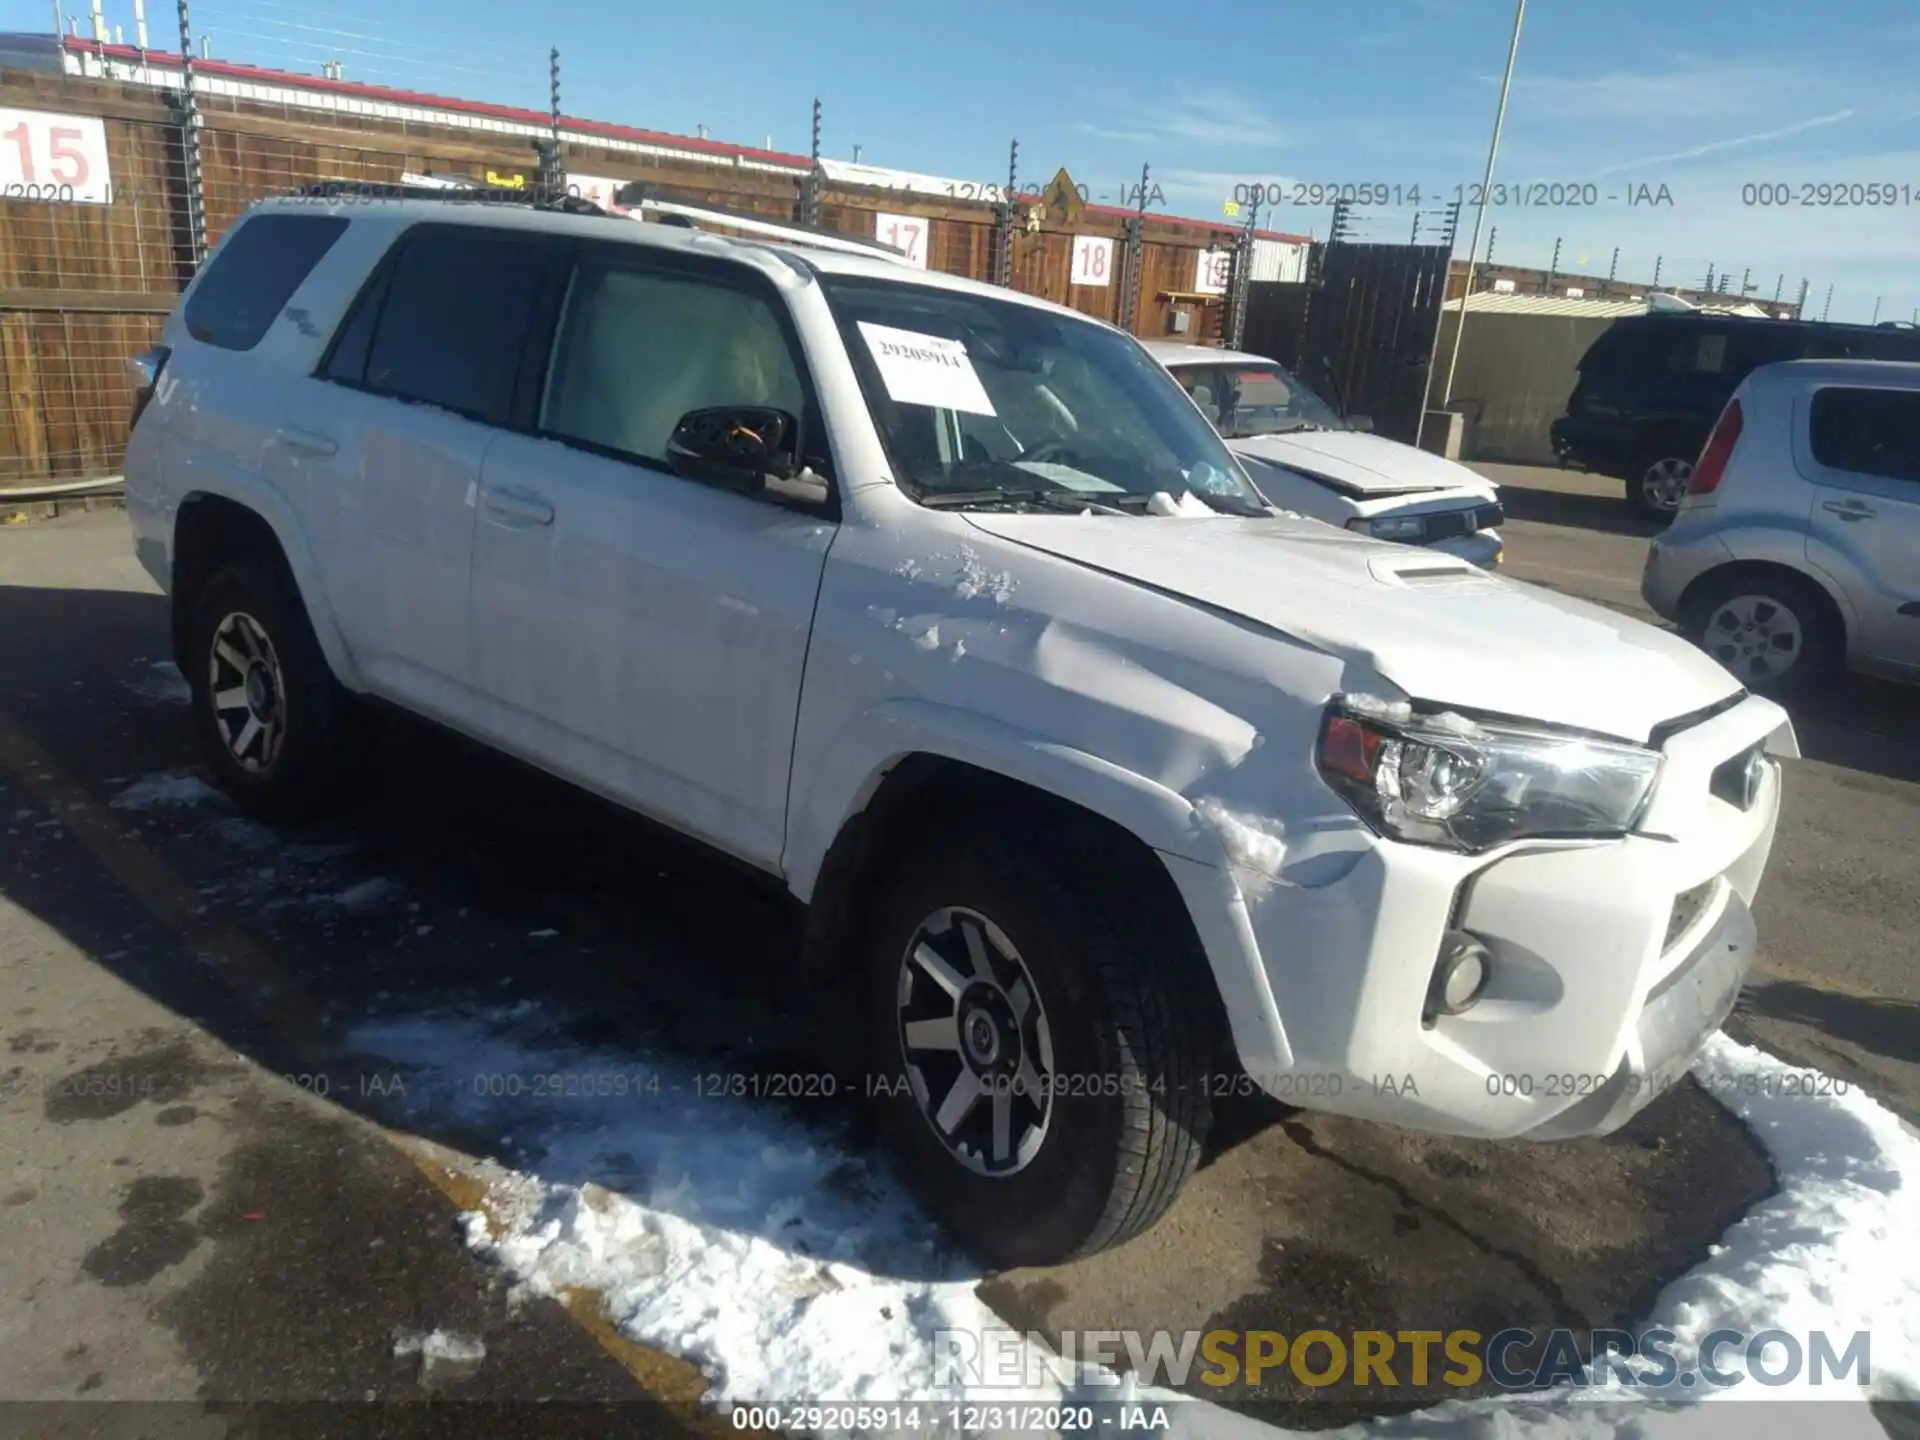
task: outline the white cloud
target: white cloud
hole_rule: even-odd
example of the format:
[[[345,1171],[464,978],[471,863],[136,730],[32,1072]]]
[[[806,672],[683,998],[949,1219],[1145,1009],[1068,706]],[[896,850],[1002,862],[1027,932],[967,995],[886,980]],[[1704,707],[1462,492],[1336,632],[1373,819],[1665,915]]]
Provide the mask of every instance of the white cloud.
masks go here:
[[[1514,79],[1513,109],[1528,118],[1567,120],[1594,126],[1638,124],[1667,131],[1680,124],[1765,114],[1776,110],[1783,99],[1806,90],[1811,76],[1804,70],[1771,62],[1692,60],[1664,69],[1621,69],[1588,76],[1527,74],[1523,39],[1522,70]],[[1499,76],[1488,76],[1487,82],[1497,86]]]
[[[1290,138],[1279,122],[1245,97],[1223,87],[1178,92],[1172,96],[1146,98],[1145,92],[1120,98],[1109,108],[1126,108],[1128,118],[1120,126],[1083,121],[1078,127],[1083,134],[1140,144],[1171,144],[1225,146],[1277,146]]]
[[[1709,142],[1687,148],[1609,165],[1595,172],[1596,176],[1602,177],[1659,164],[1683,162],[1730,150],[1788,138],[1808,131],[1841,123],[1853,118],[1858,112],[1853,109],[1845,109],[1826,115],[1813,117],[1787,126]]]

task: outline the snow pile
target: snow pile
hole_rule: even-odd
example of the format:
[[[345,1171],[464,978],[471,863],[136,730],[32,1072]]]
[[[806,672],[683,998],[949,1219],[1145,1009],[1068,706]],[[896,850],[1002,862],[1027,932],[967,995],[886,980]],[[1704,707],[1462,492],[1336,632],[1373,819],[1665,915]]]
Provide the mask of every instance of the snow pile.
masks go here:
[[[1347,693],[1339,697],[1342,704],[1352,714],[1389,723],[1405,723],[1412,718],[1412,705],[1406,700],[1390,700],[1367,693]]]
[[[392,1353],[397,1357],[417,1354],[430,1364],[438,1362],[472,1364],[484,1359],[487,1352],[484,1341],[437,1328],[430,1333],[406,1332],[396,1337]]]
[[[1015,589],[1015,581],[1009,572],[988,571],[975,550],[969,546],[962,545],[959,550],[959,578],[954,591],[957,598],[964,601],[981,594],[989,597],[997,604],[1006,604]]]
[[[519,1157],[527,1173],[494,1171],[485,1216],[466,1216],[468,1240],[538,1295],[580,1285],[599,1292],[619,1329],[632,1339],[699,1360],[718,1400],[962,1398],[956,1383],[935,1387],[934,1331],[950,1328],[978,1331],[1003,1324],[973,1295],[978,1273],[953,1256],[936,1228],[902,1192],[836,1138],[773,1104],[716,1094],[689,1063],[547,1047],[502,1029],[552,1026],[560,1016],[517,1012],[404,1018],[358,1027],[351,1038],[355,1050],[382,1055],[408,1074],[407,1099],[415,1113],[465,1129],[525,1137]],[[592,1084],[489,1086],[475,1077],[579,1076]]]
[[[461,1130],[517,1136],[519,1172],[487,1163],[485,1210],[462,1217],[469,1244],[505,1267],[525,1290],[546,1295],[577,1285],[597,1291],[620,1330],[632,1339],[696,1359],[712,1383],[711,1400],[957,1400],[965,1383],[935,1357],[935,1332],[1002,1327],[974,1293],[975,1274],[947,1251],[930,1220],[834,1133],[774,1104],[709,1094],[686,1062],[570,1049],[550,1040],[559,1017],[524,1004],[509,1011],[400,1018],[359,1027],[350,1043],[409,1072],[406,1098],[417,1114]],[[1686,1368],[1713,1330],[1824,1332],[1841,1352],[1857,1329],[1872,1331],[1872,1394],[1888,1398],[1920,1396],[1920,1236],[1913,1223],[1920,1178],[1920,1139],[1864,1094],[1806,1095],[1801,1072],[1718,1036],[1705,1050],[1695,1073],[1752,1128],[1774,1158],[1780,1190],[1736,1224],[1708,1259],[1662,1294],[1648,1323],[1676,1332],[1675,1357]],[[1662,1392],[1656,1408],[1615,1387],[1449,1402],[1424,1412],[1348,1427],[1341,1435],[1531,1440],[1589,1437],[1880,1435],[1866,1406],[1825,1404],[1813,1420],[1802,1407],[1748,1404],[1722,1411],[1725,1400],[1858,1399],[1850,1386],[1789,1390],[1749,1382],[1725,1391]],[[1073,1400],[1165,1401],[1175,1429],[1200,1436],[1283,1434],[1254,1419],[1165,1391],[1083,1372],[1063,1390]],[[1038,1390],[977,1392],[977,1401],[1058,1400],[1064,1393],[1049,1356],[1008,1369],[1041,1380]],[[477,1083],[479,1077],[561,1075],[595,1082],[533,1089]],[[1738,1368],[1745,1345],[1718,1349],[1721,1370]]]
[[[1920,1135],[1855,1086],[1843,1093],[1808,1094],[1807,1072],[1716,1034],[1694,1066],[1701,1084],[1754,1132],[1774,1163],[1780,1192],[1757,1206],[1725,1235],[1709,1260],[1666,1288],[1652,1322],[1676,1331],[1682,1360],[1714,1329],[1826,1331],[1838,1354],[1855,1331],[1871,1331],[1874,1392],[1920,1401]],[[1773,1388],[1768,1397],[1817,1398],[1833,1393],[1830,1385],[1821,1389]],[[1746,1356],[1727,1346],[1717,1360],[1723,1371],[1745,1370]],[[1748,1398],[1763,1387],[1749,1381],[1732,1392]]]
[[[125,682],[128,689],[148,701],[167,704],[186,704],[191,702],[191,690],[185,678],[172,661],[149,663],[138,676]]]
[[[1421,716],[1419,722],[1421,728],[1427,731],[1468,740],[1483,738],[1485,733],[1475,722],[1452,711],[1445,711],[1434,714]]]
[[[1183,491],[1177,502],[1165,491],[1156,491],[1150,496],[1147,506],[1147,513],[1157,516],[1180,518],[1220,518],[1222,512],[1217,511],[1189,491]]]
[[[1284,824],[1275,817],[1259,816],[1233,811],[1217,798],[1207,797],[1194,804],[1194,822],[1213,832],[1220,840],[1236,872],[1253,872],[1252,876],[1242,875],[1243,880],[1250,879],[1261,889],[1268,878],[1278,878],[1286,857]]]
[[[196,775],[182,770],[148,775],[130,785],[111,800],[111,808],[134,811],[163,807],[190,807],[219,799],[217,793]]]
[[[401,887],[395,882],[383,877],[374,877],[360,881],[326,897],[322,902],[350,911],[364,911],[380,907],[398,897]]]

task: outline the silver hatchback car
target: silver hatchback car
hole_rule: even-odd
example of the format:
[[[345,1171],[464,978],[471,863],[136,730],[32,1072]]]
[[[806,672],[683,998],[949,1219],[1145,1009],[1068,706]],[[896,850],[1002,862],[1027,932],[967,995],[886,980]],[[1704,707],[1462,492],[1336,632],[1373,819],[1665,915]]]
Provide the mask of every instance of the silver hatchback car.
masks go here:
[[[1755,690],[1797,690],[1837,664],[1910,682],[1920,682],[1920,364],[1865,361],[1799,361],[1758,368],[1736,391],[1709,437],[1673,525],[1651,544],[1641,582],[1644,599]]]

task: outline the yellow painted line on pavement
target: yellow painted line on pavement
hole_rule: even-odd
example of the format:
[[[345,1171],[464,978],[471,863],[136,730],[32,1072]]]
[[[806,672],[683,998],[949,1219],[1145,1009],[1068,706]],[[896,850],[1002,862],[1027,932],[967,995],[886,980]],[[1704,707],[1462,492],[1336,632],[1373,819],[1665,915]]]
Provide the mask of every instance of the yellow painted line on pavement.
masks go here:
[[[276,1039],[317,1072],[331,1057],[324,1046],[318,1008],[302,987],[266,950],[235,925],[205,915],[205,904],[193,887],[138,838],[130,821],[97,802],[55,763],[42,746],[5,711],[0,711],[0,769],[10,773],[156,921],[176,935],[253,1013],[271,1024]],[[733,1433],[735,1426],[701,1407],[707,1381],[692,1362],[639,1345],[619,1333],[598,1292],[574,1287],[560,1297],[565,1314],[685,1427],[704,1434]],[[486,1184],[469,1171],[473,1158],[358,1116],[371,1126],[460,1212],[488,1211]]]

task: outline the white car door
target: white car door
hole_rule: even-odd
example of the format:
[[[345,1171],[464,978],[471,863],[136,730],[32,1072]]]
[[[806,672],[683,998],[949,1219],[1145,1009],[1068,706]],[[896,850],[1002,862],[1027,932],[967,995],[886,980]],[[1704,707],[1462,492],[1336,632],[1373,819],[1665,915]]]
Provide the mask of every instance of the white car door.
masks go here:
[[[360,297],[315,377],[294,382],[283,410],[289,421],[275,436],[291,464],[307,476],[318,562],[333,611],[361,672],[377,692],[460,726],[472,722],[469,596],[474,526],[474,494],[486,448],[505,419],[543,274],[559,260],[558,247],[536,235],[438,223],[409,230]]]
[[[1817,389],[1801,406],[1807,422],[1796,427],[1800,469],[1816,484],[1808,558],[1849,579],[1859,629],[1852,650],[1859,659],[1883,666],[1920,670],[1920,388],[1882,388],[1833,384]]]
[[[792,741],[814,605],[835,523],[825,509],[813,513],[684,478],[665,463],[666,441],[682,414],[732,404],[780,408],[822,436],[786,310],[771,284],[747,267],[610,245],[582,247],[558,325],[531,434],[502,434],[486,455],[481,479],[472,599],[476,683],[484,696],[483,727],[504,746],[767,869],[777,869],[783,843]]]

